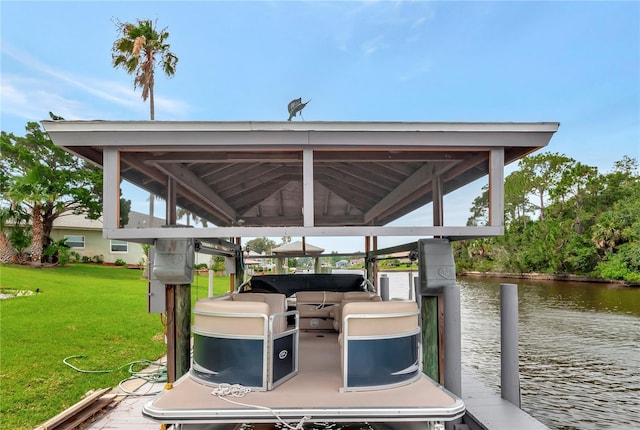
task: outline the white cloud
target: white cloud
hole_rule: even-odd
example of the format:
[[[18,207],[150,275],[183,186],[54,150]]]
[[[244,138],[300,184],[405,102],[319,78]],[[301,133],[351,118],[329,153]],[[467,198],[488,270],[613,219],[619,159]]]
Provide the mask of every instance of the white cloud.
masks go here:
[[[41,79],[26,78],[10,75],[4,75],[2,86],[2,113],[15,116],[30,121],[35,121],[49,118],[48,112],[51,111],[68,119],[78,119],[77,112],[87,112],[88,107],[76,100],[66,98],[57,93],[55,86],[51,82]]]
[[[47,118],[49,110],[67,119],[112,119],[114,110],[119,116],[123,115],[122,108],[126,109],[128,116],[147,118],[148,103],[141,100],[140,89],[134,92],[132,82],[126,85],[119,82],[80,75],[57,69],[44,63],[24,52],[14,48],[9,43],[3,43],[2,49],[3,63],[12,60],[27,68],[27,74],[2,74],[2,113],[24,118],[30,121]],[[191,110],[188,103],[156,95],[156,112],[168,117],[182,117]]]
[[[385,47],[384,38],[381,34],[375,37],[364,41],[361,46],[362,51],[365,56],[370,56],[376,52],[380,49]]]
[[[423,16],[422,16],[420,17],[419,17],[412,23],[411,28],[416,28],[422,26],[427,20],[427,18]]]

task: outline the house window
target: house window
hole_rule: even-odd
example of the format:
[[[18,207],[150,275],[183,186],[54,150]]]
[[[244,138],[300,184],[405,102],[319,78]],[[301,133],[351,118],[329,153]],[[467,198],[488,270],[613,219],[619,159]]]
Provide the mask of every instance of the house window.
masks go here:
[[[128,251],[128,242],[120,240],[111,240],[111,252],[114,253],[127,253]]]
[[[81,236],[65,235],[64,238],[68,240],[66,240],[65,244],[71,248],[79,248],[84,249],[85,247],[85,237]]]

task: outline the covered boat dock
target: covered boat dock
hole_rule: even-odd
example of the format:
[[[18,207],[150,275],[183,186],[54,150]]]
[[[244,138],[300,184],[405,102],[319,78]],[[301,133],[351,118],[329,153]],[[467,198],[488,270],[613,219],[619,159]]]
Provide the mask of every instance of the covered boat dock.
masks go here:
[[[54,144],[104,168],[104,237],[156,245],[159,240],[185,239],[212,253],[236,259],[236,286],[241,281],[242,237],[364,237],[368,276],[375,281],[375,256],[379,254],[376,238],[384,236],[414,237],[437,241],[436,252],[424,252],[421,244],[393,249],[410,251],[419,248],[421,308],[435,317],[435,326],[422,339],[435,341],[435,355],[425,349],[424,366],[431,366],[427,373],[457,396],[462,395],[459,349],[459,326],[440,327],[437,319],[445,286],[455,290],[455,272],[449,243],[456,240],[502,235],[504,231],[504,166],[546,146],[559,127],[556,123],[311,122],[178,122],[156,121],[42,121]],[[166,284],[166,311],[172,324],[168,328],[168,377],[173,382],[189,370],[190,290],[187,281]],[[164,196],[167,203],[166,228],[120,229],[120,184],[123,179],[155,195]],[[444,196],[482,177],[488,177],[489,198],[489,220],[486,226],[447,225]],[[392,222],[430,203],[432,207],[432,225],[390,226]],[[181,228],[176,225],[177,206],[206,221],[207,227]],[[445,331],[448,341],[441,346]]]

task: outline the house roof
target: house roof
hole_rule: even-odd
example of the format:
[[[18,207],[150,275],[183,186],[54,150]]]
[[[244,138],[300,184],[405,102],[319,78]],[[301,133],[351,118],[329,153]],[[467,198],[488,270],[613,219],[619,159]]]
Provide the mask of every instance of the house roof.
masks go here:
[[[103,222],[102,217],[94,220],[88,218],[83,214],[79,214],[67,213],[55,219],[53,225],[54,228],[74,229],[83,230],[103,230]],[[160,227],[165,224],[165,220],[160,218],[154,217],[150,223],[149,215],[134,211],[129,211],[129,221],[125,228],[140,228],[152,226],[155,227]]]
[[[154,194],[167,196],[168,187],[176,185],[176,204],[219,228],[221,237],[235,235],[235,230],[222,231],[224,227],[277,227],[279,233],[293,235],[284,227],[304,227],[294,232],[309,233],[308,227],[383,226],[434,200],[434,193],[445,195],[489,173],[493,154],[500,153],[499,168],[547,145],[560,124],[550,122],[530,123],[356,122],[213,122],[127,121],[42,121],[54,144],[103,167],[106,160],[117,160],[118,176]],[[263,235],[263,230],[255,229],[247,235]],[[105,157],[115,151],[118,158]],[[273,229],[266,236],[278,235]]]
[[[272,253],[278,255],[285,255],[302,254],[303,252],[310,255],[317,254],[321,254],[324,250],[324,249],[310,244],[305,242],[304,245],[302,241],[294,241],[289,243],[288,243],[272,249]]]
[[[102,230],[103,226],[102,218],[97,219],[93,220],[88,218],[83,214],[75,214],[69,213],[59,217],[54,220],[53,224],[53,228],[75,229],[82,230]]]

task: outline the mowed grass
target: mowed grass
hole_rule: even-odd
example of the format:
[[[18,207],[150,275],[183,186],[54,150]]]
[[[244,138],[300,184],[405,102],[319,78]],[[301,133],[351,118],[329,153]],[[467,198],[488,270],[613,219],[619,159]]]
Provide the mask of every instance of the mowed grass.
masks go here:
[[[111,373],[80,373],[65,365],[62,360],[73,355],[87,356],[71,361],[78,368],[95,370],[114,369],[136,360],[155,360],[166,354],[163,326],[159,314],[147,314],[147,281],[142,278],[142,271],[117,267],[80,264],[66,267],[37,269],[15,266],[0,266],[0,289],[41,290],[37,295],[0,300],[0,427],[8,429],[30,429],[52,417],[79,401],[90,390],[115,386],[129,375],[127,368]],[[207,296],[207,276],[196,276],[192,289],[192,301]],[[229,290],[229,278],[215,278],[216,294]]]

